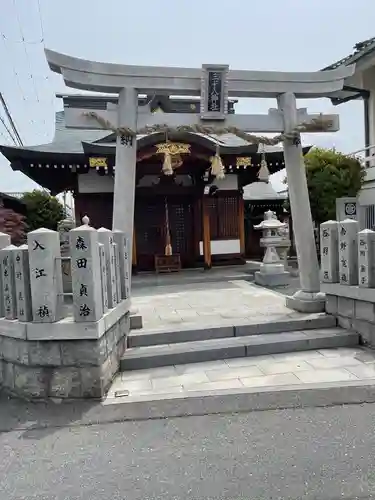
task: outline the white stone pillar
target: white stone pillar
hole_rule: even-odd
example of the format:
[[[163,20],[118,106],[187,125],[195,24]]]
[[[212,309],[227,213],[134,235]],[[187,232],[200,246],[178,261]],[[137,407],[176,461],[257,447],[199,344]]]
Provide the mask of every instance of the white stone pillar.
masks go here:
[[[286,306],[302,312],[316,312],[323,311],[325,306],[324,295],[320,293],[319,269],[311,213],[301,142],[299,136],[294,140],[284,140],[284,154],[290,204],[293,223],[295,245],[297,254],[301,288],[291,297],[286,297]],[[284,129],[286,133],[291,132],[298,125],[297,116],[296,99],[294,93],[284,93],[278,97],[279,110],[283,113]]]
[[[103,309],[101,279],[101,273],[99,249],[98,232],[87,224],[70,231],[70,246],[72,277],[73,305],[74,320],[77,322],[87,322],[98,321],[103,315]]]
[[[62,273],[60,255],[60,241],[58,232],[43,228],[30,232],[27,236],[29,252],[30,278],[33,313],[33,321],[39,323],[50,323],[58,321],[63,318],[63,296]]]
[[[106,313],[108,310],[108,300],[107,279],[107,275],[106,260],[104,246],[102,243],[98,243],[100,261],[101,277],[102,302],[103,306],[103,313]]]
[[[12,320],[17,318],[16,288],[15,285],[14,262],[15,253],[14,252],[17,247],[10,245],[0,250],[0,255],[2,271],[2,280],[3,288],[1,291],[5,318]]]
[[[60,221],[57,227],[60,237],[60,249],[62,260],[61,260],[63,283],[63,293],[72,293],[71,267],[70,254],[69,232],[76,227],[74,220],[71,218],[67,218],[61,221]]]
[[[117,243],[113,243],[112,246],[113,246],[114,264],[115,275],[116,289],[116,299],[117,303],[121,302],[121,281],[120,264],[120,260],[119,249]]]
[[[321,278],[322,282],[331,283],[339,283],[339,266],[338,229],[338,222],[331,220],[325,222],[320,225],[320,243],[321,265]]]
[[[114,253],[113,240],[113,232],[105,228],[101,228],[97,230],[98,234],[99,242],[103,245],[105,256],[106,265],[107,281],[108,308],[112,308],[116,306],[117,302],[117,291],[115,269]]]
[[[351,219],[346,219],[346,220],[339,222],[339,272],[340,284],[345,285],[358,285],[358,222]]]
[[[132,248],[132,239],[126,236],[125,241],[125,261],[124,265],[125,271],[125,298],[130,298],[131,292],[130,285],[131,287],[131,268],[132,270],[131,264],[132,262],[130,253]]]
[[[19,321],[27,322],[32,321],[32,309],[31,290],[30,281],[29,258],[28,245],[22,245],[14,250],[14,260],[15,282],[16,290],[17,316]]]
[[[114,241],[117,245],[119,265],[120,281],[120,295],[118,295],[118,299],[126,299],[126,286],[125,282],[126,278],[126,269],[127,263],[126,256],[127,250],[125,233],[119,230],[113,231]]]
[[[360,287],[372,288],[375,287],[375,232],[366,228],[358,233],[358,283]]]
[[[136,182],[136,157],[137,151],[136,138],[125,134],[117,136],[116,149],[114,192],[113,215],[113,230],[121,230],[127,235],[133,235],[134,221],[135,188]],[[138,91],[133,88],[124,88],[119,92],[118,109],[118,127],[126,127],[136,132],[137,125]],[[130,262],[132,257],[132,248],[130,248]]]
[[[11,243],[11,239],[9,235],[5,233],[0,232],[0,249],[4,248],[10,245]],[[3,300],[0,300],[0,317],[4,317],[4,307]],[[0,290],[3,290],[2,277],[2,270],[0,273]],[[0,270],[1,268],[1,261],[0,263]]]

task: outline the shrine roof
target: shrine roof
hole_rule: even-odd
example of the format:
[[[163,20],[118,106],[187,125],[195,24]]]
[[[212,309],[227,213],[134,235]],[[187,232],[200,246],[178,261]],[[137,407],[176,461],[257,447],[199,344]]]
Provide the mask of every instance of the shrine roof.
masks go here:
[[[18,199],[14,196],[9,195],[5,193],[0,192],[0,202],[4,208],[7,208],[13,210],[13,211],[22,215],[26,215],[27,209],[26,205],[22,200]]]
[[[357,66],[359,64],[365,63],[367,59],[375,57],[375,37],[359,42],[354,45],[353,50],[350,54],[322,69],[322,71],[334,70],[342,66],[348,66],[354,64]],[[348,84],[344,84],[343,90],[339,91],[331,100],[334,105],[367,96],[369,92],[361,88],[358,88]]]
[[[267,183],[258,181],[245,186],[243,186],[243,198],[245,201],[258,200],[265,200],[267,199],[272,200],[281,199],[286,199],[287,196],[277,193],[273,188],[270,182]]]
[[[322,71],[330,70],[334,70],[343,65],[347,66],[357,62],[362,58],[370,53],[375,52],[375,37],[366,40],[355,44],[351,53],[343,58],[337,61],[322,69]]]

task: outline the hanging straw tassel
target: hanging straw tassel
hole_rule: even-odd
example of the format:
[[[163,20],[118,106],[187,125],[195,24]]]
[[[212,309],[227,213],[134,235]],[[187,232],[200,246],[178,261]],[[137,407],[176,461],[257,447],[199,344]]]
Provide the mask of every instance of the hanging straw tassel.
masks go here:
[[[165,175],[169,176],[173,175],[173,172],[171,155],[167,150],[164,155],[164,160],[162,170],[164,174]]]
[[[259,181],[268,183],[269,181],[269,176],[270,174],[267,163],[264,148],[264,144],[263,146],[260,167],[258,174],[258,177]]]
[[[217,148],[215,156],[211,157],[211,173],[216,179],[220,180],[225,178],[225,168],[222,161],[221,157],[219,153],[219,148]]]
[[[166,235],[165,255],[166,256],[171,256],[173,253],[170,236],[169,230]]]

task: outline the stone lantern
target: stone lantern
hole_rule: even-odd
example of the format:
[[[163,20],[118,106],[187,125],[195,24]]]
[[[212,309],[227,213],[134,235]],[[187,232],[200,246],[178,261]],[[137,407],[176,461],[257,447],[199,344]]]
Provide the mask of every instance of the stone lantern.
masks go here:
[[[265,212],[265,219],[258,225],[254,226],[254,229],[263,230],[263,236],[260,241],[261,246],[265,247],[265,254],[259,271],[255,272],[255,282],[263,286],[280,286],[287,285],[289,274],[285,269],[284,263],[281,260],[276,248],[285,245],[283,236],[280,236],[280,232],[286,227],[286,224],[282,223],[276,218],[275,213],[269,210],[270,211]]]

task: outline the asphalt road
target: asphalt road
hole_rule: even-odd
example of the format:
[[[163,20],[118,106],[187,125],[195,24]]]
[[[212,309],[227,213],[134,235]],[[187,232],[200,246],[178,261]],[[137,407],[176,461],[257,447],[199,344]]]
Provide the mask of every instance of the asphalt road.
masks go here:
[[[375,498],[375,405],[258,412],[246,414],[206,416],[135,422],[111,423],[97,425],[9,431],[0,433],[0,499],[68,500],[83,499],[87,500],[204,499],[227,500],[252,499],[356,499]]]

